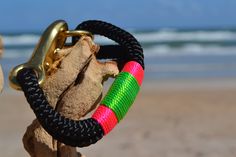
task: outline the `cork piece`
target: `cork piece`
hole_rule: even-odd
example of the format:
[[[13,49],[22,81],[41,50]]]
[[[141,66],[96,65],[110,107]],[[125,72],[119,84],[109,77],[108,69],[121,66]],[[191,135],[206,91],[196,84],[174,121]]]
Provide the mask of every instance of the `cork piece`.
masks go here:
[[[90,37],[82,37],[73,47],[61,50],[57,53],[58,57],[53,66],[49,71],[50,75],[45,82],[42,87],[49,102],[55,109],[65,116],[72,119],[77,120],[84,116],[98,105],[102,97],[103,82],[109,77],[115,77],[119,73],[116,63],[111,61],[102,63],[96,60],[95,55],[99,48],[100,47],[94,44]],[[27,129],[23,139],[24,146],[30,155],[32,157],[78,157],[82,155],[76,152],[76,148],[65,145],[55,140],[42,128],[37,120],[34,120],[32,124]]]
[[[2,69],[0,64],[0,93],[2,91],[4,84],[4,80],[3,77],[4,79],[3,74]],[[0,37],[0,59],[2,57],[3,51],[3,44],[1,36]]]

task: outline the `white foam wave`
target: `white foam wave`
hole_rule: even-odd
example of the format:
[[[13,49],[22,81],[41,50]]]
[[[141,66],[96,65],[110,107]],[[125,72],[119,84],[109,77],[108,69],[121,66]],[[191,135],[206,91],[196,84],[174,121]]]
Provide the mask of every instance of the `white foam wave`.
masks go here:
[[[4,59],[13,59],[22,57],[27,58],[29,58],[32,53],[33,49],[25,49],[20,51],[16,49],[11,49],[13,50],[5,50],[3,55]]]
[[[95,36],[95,38],[94,38],[96,43],[105,44],[114,44],[115,42],[105,37],[101,36]]]
[[[140,33],[133,33],[136,38],[142,43],[153,42],[185,42],[189,41],[202,42],[210,42],[208,41],[214,42],[229,41],[236,40],[236,32],[224,31],[193,31],[183,32],[177,31],[173,29],[165,29],[158,31],[154,32]],[[105,44],[109,44],[113,42],[112,41],[106,38],[100,36],[96,36],[94,41]]]
[[[161,31],[145,33],[141,33],[135,34],[135,37],[141,42],[164,42],[183,41],[198,41],[196,42],[205,41],[227,41],[236,40],[236,32],[224,31],[198,31],[180,32],[172,30],[161,30]]]
[[[206,55],[236,55],[236,46],[224,47],[217,45],[209,45],[191,44],[185,44],[184,46],[180,47],[172,47],[168,45],[157,45],[152,47],[146,48],[144,48],[145,57],[149,57],[168,56],[172,56],[191,55],[197,55],[201,56]],[[22,50],[14,49],[6,49],[4,53],[4,58],[12,58],[25,57],[29,57],[32,52],[33,52],[33,48],[28,48],[30,49],[20,49]]]
[[[133,34],[139,41],[144,43],[151,42],[175,42],[182,41],[180,42],[190,41],[194,41],[198,42],[205,41],[213,41],[211,42],[218,41],[232,41],[236,40],[236,32],[227,31],[227,30],[206,31],[202,30],[196,31],[179,31],[172,29],[165,29],[153,32],[139,33],[133,33]],[[8,46],[15,45],[35,45],[38,41],[40,37],[39,35],[31,34],[23,34],[21,35],[14,35],[12,36],[4,35],[3,38],[4,45]],[[110,40],[106,38],[100,36],[96,36],[94,41],[104,44],[108,44],[115,43]]]
[[[210,63],[202,64],[192,64],[181,63],[177,64],[149,64],[148,68],[146,69],[152,72],[196,72],[211,71],[218,70],[218,71],[227,69],[228,70],[235,70],[236,66],[236,64],[227,64],[221,63],[223,64],[217,63],[213,64],[215,63],[208,64]]]
[[[147,57],[161,56],[174,55],[236,55],[236,46],[231,46],[225,47],[217,45],[209,45],[191,44],[185,44],[184,46],[180,47],[171,47],[167,45],[157,45],[149,48],[145,48],[144,50],[146,58]]]
[[[38,41],[40,37],[41,36],[29,34],[24,34],[26,35],[10,36],[3,36],[3,42],[5,46],[18,45],[35,45]]]

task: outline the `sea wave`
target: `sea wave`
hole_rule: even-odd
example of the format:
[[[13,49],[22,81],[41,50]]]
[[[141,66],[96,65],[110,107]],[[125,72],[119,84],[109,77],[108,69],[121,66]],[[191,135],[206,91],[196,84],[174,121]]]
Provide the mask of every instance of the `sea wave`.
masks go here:
[[[210,77],[208,76],[217,77],[235,77],[236,73],[235,69],[236,65],[235,61],[236,57],[236,30],[202,30],[186,31],[175,29],[163,29],[165,30],[145,31],[147,32],[142,31],[132,30],[132,34],[140,41],[143,47],[146,61],[146,76],[152,78],[193,77]],[[30,56],[41,35],[34,33],[23,33],[21,34],[3,34],[4,50],[3,58],[1,62],[6,77],[10,69],[16,65],[26,61]],[[115,43],[105,37],[95,36],[95,42],[99,44],[113,44]]]
[[[163,30],[148,31],[144,32],[138,31],[133,30],[132,34],[140,41],[142,46],[143,46],[146,57],[150,57],[164,55],[225,55],[230,54],[236,55],[236,30],[191,30],[186,31],[175,29],[161,29]],[[7,34],[3,34],[3,38],[4,46],[6,50],[5,57],[12,58],[22,56],[26,56],[30,53],[32,53],[33,49],[39,40],[40,35],[36,33],[30,33],[26,34],[15,34],[11,35]],[[104,37],[99,36],[95,36],[95,42],[101,44],[114,44],[114,42]]]
[[[33,51],[33,49],[29,48],[30,49],[26,48],[28,49],[17,50],[19,49],[10,49],[12,50],[7,49],[5,50],[3,55],[4,57],[4,59],[10,59],[25,58],[29,58]]]
[[[4,46],[9,47],[7,46],[19,45],[19,46],[23,45],[27,46],[28,45],[35,45],[38,41],[40,37],[39,35],[29,34],[23,34],[21,35],[14,35],[6,36],[8,35],[3,35],[3,40]]]
[[[177,64],[149,64],[149,66],[147,68],[148,71],[151,72],[197,72],[214,71],[218,71],[231,70],[235,71],[236,63],[228,64],[213,63],[197,64],[190,64],[181,63]]]
[[[132,32],[132,33],[140,42],[144,44],[149,43],[154,43],[152,44],[167,42],[220,42],[227,42],[231,41],[236,42],[236,31],[226,30],[211,30],[213,31],[205,30],[183,31],[172,29],[165,29],[161,30],[145,32]],[[4,45],[8,46],[15,45],[35,45],[38,41],[40,37],[40,35],[36,34],[21,34],[19,35],[3,35],[3,39]],[[110,40],[106,38],[100,36],[96,36],[95,41],[102,44],[106,44],[115,43]]]
[[[183,46],[179,47],[173,47],[167,44],[163,44],[165,45],[158,45],[146,48],[144,48],[144,51],[145,57],[149,58],[161,56],[172,56],[191,55],[197,55],[201,56],[208,55],[236,55],[236,46],[232,46],[224,47],[217,45],[209,45],[191,44],[187,44]],[[15,49],[6,49],[4,53],[4,58],[14,58],[23,57],[28,58],[33,51],[33,48],[29,48],[21,49],[13,48]]]
[[[144,48],[145,56],[148,57],[162,56],[179,55],[236,55],[236,45],[234,46],[230,46],[226,47],[217,45],[210,45],[192,44],[186,44],[186,45],[179,47],[172,47],[168,45],[158,45],[148,48]]]
[[[162,31],[149,32],[143,33],[139,33],[135,34],[135,36],[139,41],[144,43],[149,42],[168,42],[187,41],[197,41],[195,42],[204,41],[227,41],[236,40],[236,32],[232,31],[225,30],[211,31],[197,30],[199,31],[191,31],[183,32],[185,31],[167,30],[160,30]]]

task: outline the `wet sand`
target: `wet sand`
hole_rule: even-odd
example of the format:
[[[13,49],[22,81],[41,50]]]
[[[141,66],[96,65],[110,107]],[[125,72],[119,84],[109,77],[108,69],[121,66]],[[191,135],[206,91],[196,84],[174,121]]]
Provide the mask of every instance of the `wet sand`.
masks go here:
[[[129,157],[133,156],[138,157],[214,157],[236,157],[236,79],[216,79],[210,80],[192,79],[190,80],[164,80],[154,81],[146,80],[134,104],[122,122],[108,135],[96,144],[92,146],[77,150],[89,157],[116,157],[125,156]],[[0,156],[7,157],[23,157],[28,155],[25,151],[21,142],[22,137],[26,128],[34,118],[33,114],[21,92],[13,92],[11,89],[3,92],[0,98]]]

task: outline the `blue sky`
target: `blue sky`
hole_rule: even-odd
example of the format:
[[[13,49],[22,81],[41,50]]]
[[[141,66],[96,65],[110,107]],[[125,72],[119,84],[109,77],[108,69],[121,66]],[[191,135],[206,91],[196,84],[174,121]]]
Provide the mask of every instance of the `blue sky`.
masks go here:
[[[236,27],[236,0],[96,0],[83,0],[85,1],[77,0],[33,0],[1,0],[0,4],[0,17],[1,21],[0,26],[0,31],[38,31],[42,30],[53,21],[58,19],[62,19],[66,20],[71,28],[73,28],[79,23],[84,20],[93,19],[98,19],[110,22],[124,28],[140,28],[144,29],[162,27],[179,27],[183,28],[210,27]]]

